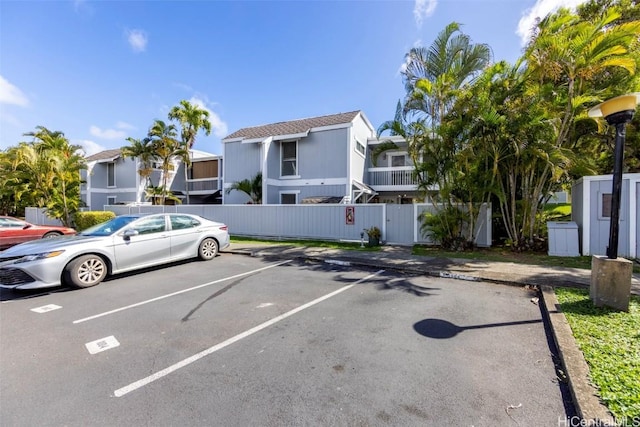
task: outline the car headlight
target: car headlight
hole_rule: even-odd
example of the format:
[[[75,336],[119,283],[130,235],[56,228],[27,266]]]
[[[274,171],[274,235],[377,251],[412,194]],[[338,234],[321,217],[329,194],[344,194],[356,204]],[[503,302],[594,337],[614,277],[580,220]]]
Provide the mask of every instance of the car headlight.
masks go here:
[[[56,251],[46,252],[37,254],[27,255],[21,258],[16,260],[15,263],[20,263],[27,262],[44,259],[48,258],[52,258],[60,255],[65,251],[63,250],[58,250]]]

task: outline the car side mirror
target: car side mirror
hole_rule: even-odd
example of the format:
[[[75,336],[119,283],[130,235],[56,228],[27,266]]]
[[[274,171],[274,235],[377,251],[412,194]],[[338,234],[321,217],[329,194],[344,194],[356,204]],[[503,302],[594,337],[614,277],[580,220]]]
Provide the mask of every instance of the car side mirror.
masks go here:
[[[131,237],[134,236],[138,235],[140,233],[136,230],[134,229],[127,229],[123,232],[123,236],[124,240],[130,240]]]
[[[32,227],[32,224],[25,224],[22,229],[28,229]]]

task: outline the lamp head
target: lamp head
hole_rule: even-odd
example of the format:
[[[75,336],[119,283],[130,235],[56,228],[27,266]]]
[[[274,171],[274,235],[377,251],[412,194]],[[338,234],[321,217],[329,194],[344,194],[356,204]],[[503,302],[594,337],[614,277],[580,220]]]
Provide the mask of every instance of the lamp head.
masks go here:
[[[636,92],[615,97],[601,103],[590,109],[588,113],[589,117],[603,117],[611,124],[622,123],[630,121],[640,100],[640,92]]]

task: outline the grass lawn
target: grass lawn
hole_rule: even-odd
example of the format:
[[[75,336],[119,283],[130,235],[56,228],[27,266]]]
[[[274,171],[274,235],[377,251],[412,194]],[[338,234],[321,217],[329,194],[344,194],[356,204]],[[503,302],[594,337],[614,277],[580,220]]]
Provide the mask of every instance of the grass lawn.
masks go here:
[[[368,247],[366,237],[362,248],[360,242],[345,242],[333,241],[311,240],[269,240],[238,236],[231,236],[231,243],[263,243],[289,245],[307,247],[315,247],[350,250],[367,251],[380,251],[380,246]]]
[[[527,264],[569,267],[587,269],[591,268],[591,256],[569,257],[565,257],[549,256],[545,253],[531,252],[514,252],[507,248],[498,247],[484,248],[477,248],[472,251],[464,251],[460,252],[452,251],[445,251],[437,247],[419,245],[415,245],[413,249],[413,254],[418,255],[453,258],[461,258],[494,261],[510,262],[522,264]]]
[[[606,308],[596,308],[589,298],[588,290],[557,288],[556,294],[561,307],[571,327],[574,336],[590,368],[590,380],[598,388],[601,401],[606,405],[622,426],[640,426],[640,298],[632,296],[629,313],[625,313]]]

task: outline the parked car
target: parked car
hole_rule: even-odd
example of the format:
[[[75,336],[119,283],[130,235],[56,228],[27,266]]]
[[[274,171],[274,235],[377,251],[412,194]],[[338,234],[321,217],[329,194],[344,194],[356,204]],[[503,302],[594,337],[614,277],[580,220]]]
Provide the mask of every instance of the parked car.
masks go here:
[[[44,225],[35,225],[17,218],[6,216],[0,216],[0,250],[21,243],[37,239],[58,237],[64,235],[71,235],[76,234],[76,230],[67,227]]]
[[[198,257],[203,260],[210,260],[230,244],[227,225],[190,214],[155,214],[145,216],[135,215],[119,216],[72,236],[59,239],[46,239],[19,244],[0,253],[0,287],[18,289],[32,289],[58,286],[64,283],[80,289],[96,285],[109,275],[125,272],[180,260]]]

